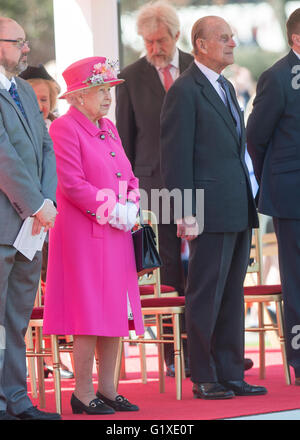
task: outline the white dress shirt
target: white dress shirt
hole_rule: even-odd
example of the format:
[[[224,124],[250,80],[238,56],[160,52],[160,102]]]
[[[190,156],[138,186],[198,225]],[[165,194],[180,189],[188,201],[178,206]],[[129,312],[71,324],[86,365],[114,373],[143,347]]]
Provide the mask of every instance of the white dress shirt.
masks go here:
[[[13,77],[10,81],[1,71],[0,73],[0,81],[3,87],[6,91],[10,91],[9,90],[11,86],[11,84],[13,81],[17,88],[17,85],[14,78]]]

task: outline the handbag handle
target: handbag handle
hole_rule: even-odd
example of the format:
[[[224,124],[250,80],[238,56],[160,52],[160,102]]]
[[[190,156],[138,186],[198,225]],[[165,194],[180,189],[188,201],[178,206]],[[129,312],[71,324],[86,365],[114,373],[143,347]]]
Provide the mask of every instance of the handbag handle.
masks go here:
[[[140,225],[143,226],[144,226],[144,224],[142,210],[140,207],[138,212],[139,214]]]

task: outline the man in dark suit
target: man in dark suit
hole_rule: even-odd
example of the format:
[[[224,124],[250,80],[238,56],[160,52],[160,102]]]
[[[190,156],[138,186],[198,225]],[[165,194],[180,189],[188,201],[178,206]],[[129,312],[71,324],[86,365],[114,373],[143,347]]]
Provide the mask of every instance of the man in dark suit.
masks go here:
[[[137,19],[138,32],[144,39],[146,55],[134,63],[122,70],[119,76],[126,81],[116,89],[116,123],[124,148],[133,168],[135,174],[139,179],[140,188],[147,194],[148,206],[142,195],[142,205],[144,209],[148,208],[155,212],[158,219],[159,248],[163,263],[161,270],[161,279],[162,283],[173,287],[180,295],[184,295],[185,280],[181,258],[181,239],[177,237],[175,224],[162,224],[161,205],[156,207],[155,203],[151,204],[151,190],[161,190],[163,186],[160,168],[160,112],[166,91],[174,80],[189,66],[193,59],[191,55],[183,52],[175,47],[179,37],[179,22],[175,9],[164,2],[148,3],[140,9]],[[164,344],[164,352],[167,369],[167,375],[174,376],[174,357],[172,344]],[[173,330],[166,326],[163,331],[168,332]],[[186,354],[186,344],[184,340],[184,349]],[[185,374],[189,375],[188,367]]]
[[[16,76],[27,67],[27,55],[30,50],[23,29],[12,19],[0,17],[0,416],[0,420],[15,419],[30,420],[45,419],[60,419],[59,414],[42,412],[33,406],[27,394],[25,347],[24,338],[33,307],[41,270],[41,252],[38,250],[31,261],[14,247],[14,242],[25,219],[33,216],[32,235],[38,234],[43,226],[47,230],[53,227],[57,211],[54,205],[56,188],[56,168],[53,147],[41,114],[34,91],[28,83]]]
[[[227,399],[235,395],[248,396],[267,393],[266,388],[249,385],[244,380],[244,315],[243,284],[249,259],[251,228],[258,226],[256,209],[252,194],[248,171],[245,162],[245,132],[242,115],[232,85],[220,74],[225,67],[234,62],[233,51],[235,46],[230,26],[221,18],[212,16],[200,19],[193,25],[192,38],[195,61],[175,82],[166,96],[161,115],[161,154],[162,174],[166,186],[170,191],[176,188],[181,191],[183,212],[176,214],[178,236],[189,240],[190,248],[189,268],[186,294],[186,318],[191,374],[194,397],[206,399]],[[204,209],[197,207],[197,192],[204,189]],[[186,189],[192,192],[191,203],[186,200]]]
[[[284,302],[285,327],[287,342],[287,353],[288,363],[295,369],[296,385],[300,385],[300,353],[299,336],[300,314],[300,183],[300,36],[300,7],[292,13],[287,22],[287,31],[288,41],[291,48],[290,52],[262,74],[257,85],[257,92],[252,112],[248,119],[247,130],[248,151],[252,159],[256,177],[260,185],[258,209],[262,213],[273,217],[274,227],[278,242],[279,264]]]

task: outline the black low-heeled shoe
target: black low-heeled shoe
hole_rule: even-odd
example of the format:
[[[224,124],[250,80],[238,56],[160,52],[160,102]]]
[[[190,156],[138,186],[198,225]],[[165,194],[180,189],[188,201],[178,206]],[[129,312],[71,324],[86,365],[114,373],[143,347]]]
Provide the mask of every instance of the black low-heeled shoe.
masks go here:
[[[98,391],[97,390],[96,396],[103,401],[108,405],[114,409],[116,411],[139,411],[139,407],[138,406],[131,403],[124,397],[120,395],[119,395],[114,399],[116,400],[111,400],[107,398]]]
[[[82,402],[73,394],[72,393],[71,401],[71,405],[73,414],[81,414],[85,412],[86,414],[91,415],[101,415],[114,414],[115,412],[113,408],[105,404],[101,399],[97,398],[92,400],[89,404],[89,406],[87,406]]]

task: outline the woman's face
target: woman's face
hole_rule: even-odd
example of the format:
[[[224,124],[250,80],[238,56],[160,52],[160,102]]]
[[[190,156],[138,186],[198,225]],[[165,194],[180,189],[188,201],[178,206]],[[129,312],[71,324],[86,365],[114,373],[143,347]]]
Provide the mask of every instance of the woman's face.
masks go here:
[[[82,95],[82,99],[81,103],[82,109],[88,118],[94,122],[98,120],[107,114],[109,110],[111,104],[111,100],[110,85],[102,85],[93,87],[83,94]]]
[[[48,116],[50,111],[50,94],[49,87],[44,83],[33,84],[32,86],[34,90],[37,97],[38,102],[40,110],[43,114],[43,119],[47,119]]]

